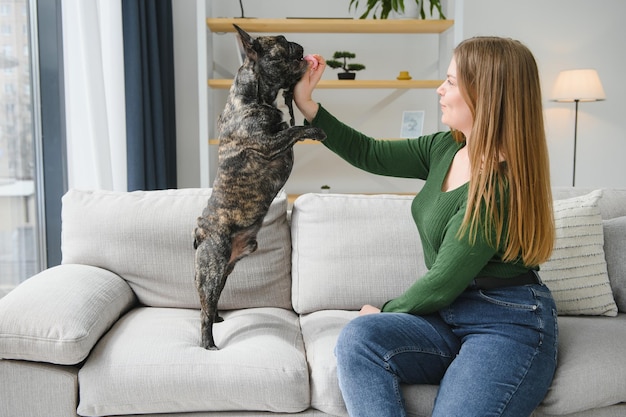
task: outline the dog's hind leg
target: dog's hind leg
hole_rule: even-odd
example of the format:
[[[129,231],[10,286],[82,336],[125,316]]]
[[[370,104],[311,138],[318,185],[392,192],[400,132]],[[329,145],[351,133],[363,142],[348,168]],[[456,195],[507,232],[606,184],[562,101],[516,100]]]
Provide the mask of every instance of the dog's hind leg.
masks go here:
[[[235,265],[239,260],[253,252],[257,249],[256,235],[261,225],[253,225],[253,226],[238,232],[231,237],[226,237],[216,240],[216,236],[227,236],[227,233],[216,233],[212,234],[199,244],[196,250],[196,282],[201,304],[201,325],[202,345],[205,349],[217,350],[213,335],[213,324],[222,321],[218,314],[218,301],[226,283],[227,278],[233,270]]]
[[[228,274],[233,270],[229,265],[230,251],[221,245],[216,245],[210,238],[203,241],[198,247],[196,251],[196,275],[195,279],[200,299],[201,309],[201,326],[202,346],[206,349],[213,350],[217,350],[213,335],[213,324],[222,321],[218,314],[217,306],[220,295],[225,285]]]

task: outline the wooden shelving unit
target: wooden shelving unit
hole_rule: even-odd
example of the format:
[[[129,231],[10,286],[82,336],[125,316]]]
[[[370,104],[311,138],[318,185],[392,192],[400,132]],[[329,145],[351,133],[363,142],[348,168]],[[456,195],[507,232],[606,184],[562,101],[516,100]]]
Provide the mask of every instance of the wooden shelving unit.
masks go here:
[[[320,143],[319,141],[308,139],[303,140],[296,143],[298,144],[307,145],[319,145]],[[212,145],[218,145],[219,143],[219,139],[209,139],[209,144]]]
[[[321,144],[321,142],[314,140],[310,139],[307,139],[297,142],[297,145],[317,145]],[[219,143],[219,139],[209,139],[209,144],[212,145],[218,145]],[[406,140],[403,138],[380,138],[377,140]]]
[[[211,33],[235,32],[234,24],[253,34],[257,33],[280,34],[292,33],[347,34],[433,34],[440,35],[452,28],[455,20],[390,19],[380,20],[371,19],[299,18],[217,18],[207,17],[206,24]],[[382,89],[397,90],[420,89],[435,89],[444,81],[440,79],[384,80],[370,80],[359,79],[355,80],[321,80],[316,87],[320,89]],[[225,90],[230,88],[232,84],[232,79],[220,79],[216,78],[207,80],[209,88]],[[319,145],[319,141],[305,140],[298,144],[307,145]],[[439,49],[441,52],[442,38],[449,39],[452,32],[439,37]],[[219,139],[209,139],[209,145],[219,145]],[[290,195],[291,203],[298,195]],[[398,94],[398,90],[391,93]]]
[[[383,20],[367,19],[262,19],[238,18],[207,18],[207,25],[212,32],[235,32],[233,24],[236,24],[246,31],[257,33],[386,33],[390,34],[395,33],[430,33],[434,34],[441,33],[454,26],[454,20],[388,19]]]

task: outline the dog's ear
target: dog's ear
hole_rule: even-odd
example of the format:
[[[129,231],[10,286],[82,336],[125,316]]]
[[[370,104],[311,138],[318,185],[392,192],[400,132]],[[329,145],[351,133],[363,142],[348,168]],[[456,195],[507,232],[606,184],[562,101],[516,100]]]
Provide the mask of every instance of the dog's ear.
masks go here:
[[[253,46],[254,42],[254,38],[238,26],[238,25],[234,24],[233,25],[239,34],[242,44],[246,52],[246,54],[250,60],[255,61],[257,60],[258,56],[257,52],[254,50]]]

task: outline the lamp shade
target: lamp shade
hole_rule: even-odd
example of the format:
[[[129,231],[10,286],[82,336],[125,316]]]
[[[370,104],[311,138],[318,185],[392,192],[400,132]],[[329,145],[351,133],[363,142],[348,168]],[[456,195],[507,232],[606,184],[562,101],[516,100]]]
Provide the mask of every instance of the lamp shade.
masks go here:
[[[559,102],[590,101],[600,101],[606,98],[602,85],[596,70],[590,69],[571,70],[561,71],[558,76],[552,92],[552,99]]]

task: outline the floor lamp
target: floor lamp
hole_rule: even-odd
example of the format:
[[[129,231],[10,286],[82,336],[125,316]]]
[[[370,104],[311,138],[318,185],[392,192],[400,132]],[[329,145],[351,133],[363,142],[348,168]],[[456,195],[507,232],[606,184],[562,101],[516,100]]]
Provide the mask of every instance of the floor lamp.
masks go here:
[[[571,70],[561,71],[558,76],[552,94],[552,100],[559,102],[575,102],[575,108],[574,145],[572,186],[575,186],[576,170],[576,152],[577,138],[578,108],[579,102],[585,102],[600,101],[606,98],[602,85],[596,70],[590,69]]]

